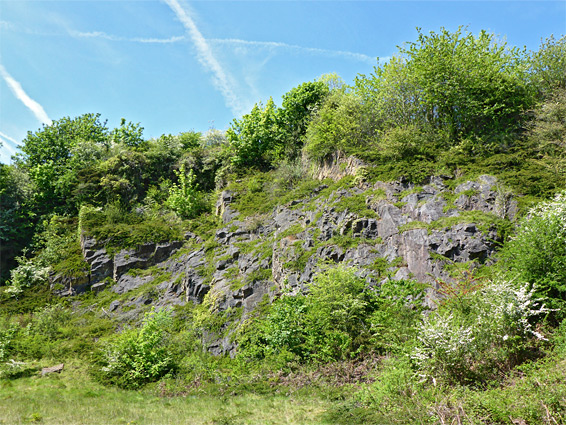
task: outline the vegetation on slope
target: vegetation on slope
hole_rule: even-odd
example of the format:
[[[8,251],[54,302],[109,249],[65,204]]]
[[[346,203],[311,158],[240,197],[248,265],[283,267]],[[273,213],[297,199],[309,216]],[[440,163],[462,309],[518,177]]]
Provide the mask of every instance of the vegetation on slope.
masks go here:
[[[49,397],[45,382],[84,391],[86,398],[107,388],[141,389],[138,397],[161,405],[164,397],[182,395],[262,398],[277,406],[283,393],[307,398],[304,417],[293,416],[289,422],[338,423],[566,423],[566,388],[564,370],[566,351],[565,299],[566,229],[565,164],[566,132],[566,38],[547,39],[535,53],[512,48],[484,31],[476,36],[462,29],[452,33],[443,29],[420,36],[400,49],[397,56],[347,85],[333,74],[297,86],[284,95],[281,108],[271,99],[232,123],[228,131],[188,132],[145,141],[141,125],[124,121],[111,131],[96,113],[61,119],[27,135],[14,165],[0,164],[0,304],[0,422],[106,422],[122,415],[77,417],[73,411],[55,412],[38,405],[33,411],[14,401],[12,388],[28,391],[27,400]],[[208,305],[191,305],[148,312],[144,319],[118,324],[104,309],[116,295],[107,290],[67,299],[54,298],[49,289],[49,276],[79,277],[89,271],[80,249],[80,234],[94,236],[110,253],[148,242],[181,240],[185,231],[196,232],[210,250],[217,221],[211,214],[218,190],[229,188],[239,192],[236,208],[244,215],[262,214],[320,186],[309,173],[335,154],[363,159],[365,166],[350,182],[404,179],[418,184],[438,174],[457,182],[483,174],[493,174],[520,198],[523,217],[502,248],[496,263],[463,275],[453,284],[437,282],[441,298],[433,311],[424,309],[422,282],[385,280],[379,287],[369,287],[354,269],[330,267],[316,276],[308,294],[283,294],[272,303],[265,301],[234,334],[240,349],[234,358],[215,358],[203,350],[202,341],[208,332],[223,326],[236,309],[221,316],[210,315]],[[219,408],[219,414],[192,413],[195,423],[279,423],[281,407],[267,420],[243,400],[243,408]],[[64,360],[84,383],[79,387],[62,377],[35,378],[39,367]],[[123,420],[174,422],[179,416],[155,417],[155,411],[144,409],[147,419],[129,412]],[[109,397],[127,405],[132,394],[108,389]],[[367,213],[353,200],[340,207]],[[321,198],[344,182],[329,182]],[[162,408],[181,409],[178,397]]]

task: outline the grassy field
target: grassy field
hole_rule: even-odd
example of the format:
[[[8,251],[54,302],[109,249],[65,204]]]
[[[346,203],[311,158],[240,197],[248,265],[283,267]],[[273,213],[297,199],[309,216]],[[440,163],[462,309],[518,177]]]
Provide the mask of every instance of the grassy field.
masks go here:
[[[303,394],[299,395],[274,394],[258,395],[248,393],[244,395],[195,393],[183,396],[163,397],[159,395],[159,386],[149,387],[141,391],[130,391],[104,387],[92,381],[79,366],[70,364],[61,374],[53,374],[42,377],[38,375],[14,380],[5,380],[0,382],[0,424],[27,424],[31,423],[72,425],[77,424],[128,424],[132,425],[157,424],[314,424],[325,423],[321,416],[331,405],[331,401]]]

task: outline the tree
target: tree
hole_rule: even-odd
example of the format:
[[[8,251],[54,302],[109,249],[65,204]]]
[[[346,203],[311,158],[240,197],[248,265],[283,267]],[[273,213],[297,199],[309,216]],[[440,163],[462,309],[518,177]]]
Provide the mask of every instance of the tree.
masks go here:
[[[135,124],[131,122],[126,122],[126,118],[122,118],[120,126],[112,131],[111,136],[112,142],[118,144],[122,144],[130,148],[137,149],[143,149],[145,146],[145,142],[143,138],[143,127],[141,127],[140,123]]]
[[[297,156],[304,143],[307,127],[313,115],[318,109],[329,92],[329,86],[322,81],[316,81],[312,82],[306,82],[292,89],[283,96],[282,108],[277,111],[279,126],[285,134],[285,140],[281,148],[280,156],[283,155],[292,159]]]
[[[425,35],[419,31],[418,40],[398,49],[400,54],[384,65],[376,67],[373,76],[360,76],[355,82],[364,103],[377,108],[375,119],[380,120],[386,125],[414,125],[448,130],[453,142],[469,137],[482,138],[520,129],[521,119],[525,111],[532,107],[534,100],[534,90],[528,85],[526,56],[524,51],[507,47],[506,43],[498,42],[492,34],[482,31],[476,36],[460,28],[454,33],[445,29]]]
[[[363,118],[361,103],[358,96],[345,90],[335,90],[328,95],[320,108],[312,119],[306,131],[305,151],[310,158],[320,160],[332,153],[338,151],[346,152],[360,146],[367,140]]]
[[[165,203],[166,206],[177,213],[182,219],[190,219],[196,217],[204,208],[204,204],[202,194],[198,189],[198,185],[195,181],[195,175],[191,169],[187,174],[185,166],[183,163],[178,171],[174,171],[178,179],[178,184],[173,184],[169,191],[169,195]]]
[[[531,70],[533,82],[537,87],[539,91],[539,95],[545,98],[552,94],[557,89],[566,90],[566,35],[557,40],[552,36],[543,41],[538,51],[531,53]]]
[[[100,114],[85,114],[73,119],[67,117],[57,120],[34,133],[30,131],[22,142],[21,154],[16,155],[16,164],[28,171],[30,177],[36,188],[36,206],[41,213],[59,210],[63,212],[76,210],[71,193],[77,183],[76,176],[77,170],[95,162],[108,147],[108,130],[105,122],[100,122]]]
[[[30,209],[31,187],[28,175],[23,170],[11,165],[0,164],[0,284],[8,277],[8,271],[16,265],[15,258],[30,240],[33,234],[34,214]]]
[[[237,166],[267,166],[270,162],[269,154],[281,144],[281,132],[279,128],[277,117],[277,108],[271,97],[264,108],[261,103],[255,104],[250,113],[245,115],[240,119],[234,119],[226,134],[228,140],[232,151],[231,162]]]

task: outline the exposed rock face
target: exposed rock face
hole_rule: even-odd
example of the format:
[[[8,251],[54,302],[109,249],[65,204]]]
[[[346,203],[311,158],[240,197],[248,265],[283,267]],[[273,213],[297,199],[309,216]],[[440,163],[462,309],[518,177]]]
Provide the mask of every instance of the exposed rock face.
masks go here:
[[[348,157],[344,157],[341,153],[337,152],[326,158],[323,163],[317,171],[314,177],[320,180],[330,178],[334,180],[338,180],[346,176],[357,174],[361,168],[363,168],[367,165],[361,160],[352,156]]]
[[[216,214],[221,217],[224,227],[218,229],[206,243],[194,234],[187,234],[185,242],[149,243],[134,249],[121,251],[112,257],[94,239],[84,236],[81,241],[84,256],[91,268],[89,284],[96,292],[110,285],[110,290],[125,295],[147,284],[148,290],[111,305],[111,314],[133,314],[149,304],[158,306],[188,303],[203,304],[213,313],[220,313],[234,321],[245,320],[261,301],[272,299],[283,291],[291,293],[306,292],[315,274],[327,263],[343,263],[356,267],[359,275],[365,278],[370,285],[378,285],[385,279],[414,279],[432,284],[428,301],[434,297],[434,285],[437,280],[451,280],[445,266],[454,262],[486,262],[494,252],[498,239],[496,223],[501,219],[513,218],[517,211],[517,204],[508,193],[500,188],[495,178],[481,175],[476,181],[469,181],[449,190],[448,182],[438,177],[431,179],[428,185],[417,187],[400,181],[347,187],[330,192],[327,186],[322,184],[306,199],[297,199],[285,206],[280,206],[265,216],[243,217],[235,207],[238,193],[223,191],[217,203]],[[204,340],[213,354],[233,353],[235,348],[227,325],[217,333],[204,334]],[[340,170],[351,174],[364,164],[351,163]],[[328,165],[325,176],[338,173]]]
[[[74,285],[69,289],[77,293],[83,292],[90,287],[96,291],[103,290],[107,285],[107,281],[111,279],[118,283],[112,289],[118,293],[123,293],[136,288],[152,280],[146,276],[140,279],[126,274],[133,269],[146,269],[165,261],[183,245],[183,241],[175,241],[164,243],[149,243],[141,245],[134,249],[122,250],[111,257],[95,238],[81,235],[81,246],[84,258],[90,264],[90,274],[81,285]]]

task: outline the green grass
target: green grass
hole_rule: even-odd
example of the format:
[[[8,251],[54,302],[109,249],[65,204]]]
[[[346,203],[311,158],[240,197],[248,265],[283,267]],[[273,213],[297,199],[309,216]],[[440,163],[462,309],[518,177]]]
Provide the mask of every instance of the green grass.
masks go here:
[[[64,372],[43,377],[36,376],[9,381],[0,381],[0,424],[28,424],[32,423],[69,425],[80,424],[129,424],[133,425],[172,424],[321,424],[320,415],[331,406],[331,402],[314,396],[287,396],[283,394],[260,395],[249,393],[239,395],[198,393],[174,397],[159,397],[162,388],[158,385],[149,387],[141,391],[130,391],[104,386],[92,381],[80,363],[65,364]]]
[[[131,213],[124,213],[121,222],[114,222],[108,219],[103,212],[91,211],[88,216],[82,219],[81,224],[81,230],[98,241],[102,242],[110,255],[127,248],[132,248],[145,243],[152,242],[179,241],[183,239],[183,235],[181,224],[169,221],[162,217],[143,218]]]
[[[400,233],[415,229],[427,229],[429,234],[434,230],[438,230],[452,227],[456,225],[470,223],[476,224],[478,228],[481,232],[486,232],[493,229],[497,231],[498,237],[505,239],[513,228],[513,224],[508,220],[503,219],[492,213],[488,213],[480,211],[474,210],[472,211],[463,211],[457,216],[443,217],[430,223],[414,220],[398,227]]]

